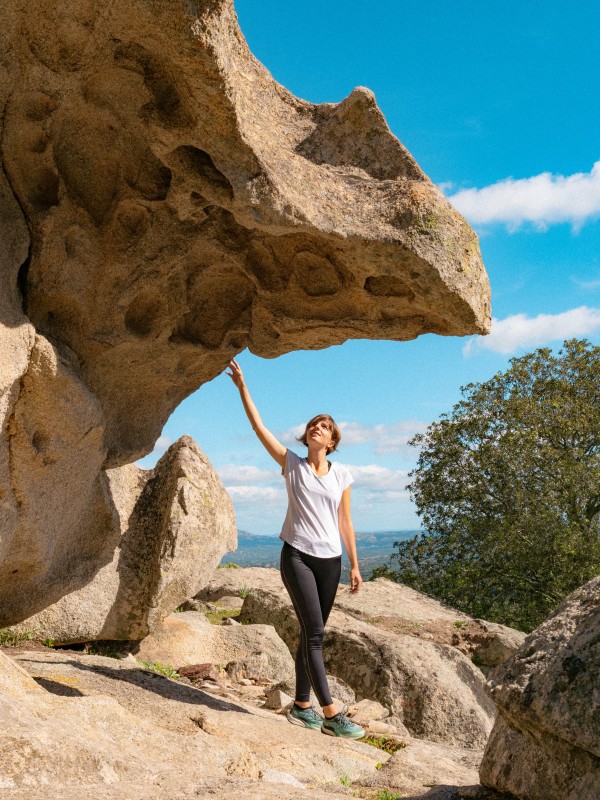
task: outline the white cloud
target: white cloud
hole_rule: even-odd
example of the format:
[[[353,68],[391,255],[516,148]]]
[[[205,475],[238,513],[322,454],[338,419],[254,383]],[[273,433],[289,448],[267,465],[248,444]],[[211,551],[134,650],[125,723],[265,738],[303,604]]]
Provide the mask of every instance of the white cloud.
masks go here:
[[[576,278],[572,278],[573,282],[581,289],[587,291],[594,291],[600,288],[600,278],[587,280],[583,280]]]
[[[226,490],[231,496],[234,501],[240,501],[246,503],[254,503],[258,502],[262,504],[266,502],[271,503],[283,502],[287,496],[284,488],[278,488],[271,486],[243,485],[225,485]]]
[[[342,447],[360,444],[372,444],[375,454],[408,453],[413,452],[407,442],[417,433],[423,431],[428,427],[426,422],[410,419],[395,423],[366,426],[356,422],[343,422],[339,424],[342,434]]]
[[[373,446],[374,453],[378,455],[397,453],[412,454],[412,449],[407,443],[417,432],[423,432],[427,427],[427,423],[420,420],[409,419],[397,423],[370,425],[363,425],[362,423],[342,421],[338,423],[342,434],[341,447],[343,449],[350,446],[368,444]],[[304,433],[304,424],[289,429],[278,436],[281,442],[295,448],[298,444],[296,437]]]
[[[360,466],[349,464],[345,464],[346,468],[350,471],[355,481],[352,488],[358,490],[367,489],[373,492],[384,492],[388,491],[397,492],[405,489],[408,478],[408,471],[404,470],[394,470],[375,464]]]
[[[237,465],[229,464],[217,470],[220,477],[224,484],[240,485],[258,483],[267,481],[271,481],[278,477],[279,473],[273,470],[263,470],[251,465]]]
[[[509,354],[518,349],[538,347],[549,342],[575,337],[587,336],[600,331],[600,308],[581,307],[557,314],[540,314],[535,317],[528,317],[524,314],[512,315],[503,320],[493,319],[491,333],[487,336],[470,339],[463,348],[464,355],[468,355],[476,349],[486,349],[503,354]]]
[[[227,491],[235,502],[241,502],[265,508],[265,503],[279,503],[285,500],[286,494],[283,479],[278,471],[261,469],[252,465],[237,465],[229,464],[217,470]]]
[[[297,437],[301,436],[304,433],[306,422],[293,427],[283,432],[276,433],[277,438],[285,445],[294,446],[298,444]]]
[[[587,222],[600,216],[600,160],[593,165],[590,173],[577,173],[568,176],[556,175],[546,172],[529,178],[519,179],[508,178],[480,189],[474,188],[461,190],[447,199],[474,225],[480,224],[499,223],[507,225],[510,230],[515,230],[525,223],[532,223],[538,230],[545,230],[549,225],[567,222],[577,231]]]
[[[393,503],[405,501],[411,498],[407,489],[403,490],[390,490],[382,492],[366,492],[363,496],[365,502],[370,503]]]

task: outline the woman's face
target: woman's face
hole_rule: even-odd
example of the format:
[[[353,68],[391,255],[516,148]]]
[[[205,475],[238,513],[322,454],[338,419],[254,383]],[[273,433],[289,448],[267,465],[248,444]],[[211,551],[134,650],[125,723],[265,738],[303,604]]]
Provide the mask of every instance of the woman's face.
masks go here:
[[[306,438],[309,445],[312,443],[317,444],[321,447],[325,446],[329,451],[332,440],[332,432],[330,424],[325,418],[314,423],[308,429]]]

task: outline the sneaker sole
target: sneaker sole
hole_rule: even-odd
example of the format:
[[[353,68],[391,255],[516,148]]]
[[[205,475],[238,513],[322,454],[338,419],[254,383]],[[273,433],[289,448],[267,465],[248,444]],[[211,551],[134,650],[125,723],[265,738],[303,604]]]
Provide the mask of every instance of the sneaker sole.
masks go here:
[[[288,713],[286,713],[286,717],[291,724],[297,725],[309,729],[316,730],[320,729],[317,726],[313,727],[300,720],[295,718]]]
[[[362,738],[366,735],[366,731],[358,735],[352,735],[342,736],[337,734],[333,731],[325,727],[321,727],[321,732],[327,735],[339,738],[345,738],[358,739]]]

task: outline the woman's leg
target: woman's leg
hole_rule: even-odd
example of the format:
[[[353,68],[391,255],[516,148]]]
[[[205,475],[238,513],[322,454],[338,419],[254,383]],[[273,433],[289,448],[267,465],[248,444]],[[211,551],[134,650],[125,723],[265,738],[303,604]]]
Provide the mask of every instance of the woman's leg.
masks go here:
[[[290,596],[300,624],[301,638],[296,658],[296,701],[307,702],[310,696],[311,684],[322,706],[331,706],[331,697],[328,686],[323,662],[322,649],[325,622],[331,609],[339,581],[341,558],[323,559],[307,555],[284,543],[281,555],[281,571],[282,579]]]

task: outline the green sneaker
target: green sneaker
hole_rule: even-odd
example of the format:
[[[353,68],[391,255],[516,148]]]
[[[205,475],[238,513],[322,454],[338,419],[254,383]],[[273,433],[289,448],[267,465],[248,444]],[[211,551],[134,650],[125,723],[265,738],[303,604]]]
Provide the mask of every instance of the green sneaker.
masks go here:
[[[366,731],[360,726],[354,723],[346,716],[341,711],[332,718],[325,718],[322,722],[321,729],[322,733],[329,735],[354,739],[360,739],[366,735]]]
[[[286,713],[287,718],[290,723],[317,730],[321,729],[323,719],[312,706],[304,709],[301,708],[292,703]]]

